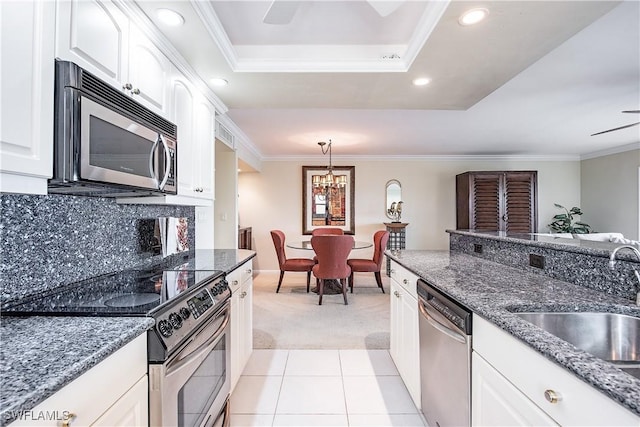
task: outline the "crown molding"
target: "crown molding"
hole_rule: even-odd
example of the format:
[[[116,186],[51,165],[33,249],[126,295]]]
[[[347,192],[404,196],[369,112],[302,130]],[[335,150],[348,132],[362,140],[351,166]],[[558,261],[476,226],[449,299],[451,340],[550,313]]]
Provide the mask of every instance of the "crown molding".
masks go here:
[[[404,54],[404,60],[407,70],[408,70],[421,50],[445,12],[448,7],[451,0],[440,0],[442,1],[429,2],[426,9],[419,22]]]
[[[543,161],[547,162],[554,161],[580,161],[580,155],[564,154],[566,155],[424,155],[420,156],[412,155],[381,156],[363,155],[344,156],[336,155],[332,156],[334,160],[355,161],[379,161],[383,162],[394,161],[495,161]],[[296,162],[303,161],[318,160],[324,157],[316,154],[311,156],[265,156],[260,159],[264,162],[289,161]]]
[[[636,142],[634,143],[628,144],[607,149],[601,150],[596,151],[585,154],[580,157],[581,160],[585,160],[625,152],[640,149],[640,142]]]
[[[439,21],[451,0],[443,0],[429,3],[419,22],[407,46],[365,46],[362,54],[363,46],[342,46],[338,45],[326,46],[293,45],[281,46],[233,46],[210,1],[190,0],[193,7],[211,37],[217,45],[232,71],[237,72],[361,72],[365,73],[386,72],[407,72]],[[386,56],[382,52],[389,52]]]

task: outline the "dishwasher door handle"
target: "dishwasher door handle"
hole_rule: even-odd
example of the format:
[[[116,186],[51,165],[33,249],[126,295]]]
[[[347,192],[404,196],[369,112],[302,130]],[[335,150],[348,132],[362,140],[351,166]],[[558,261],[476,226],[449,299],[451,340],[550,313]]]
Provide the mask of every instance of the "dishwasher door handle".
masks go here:
[[[420,311],[423,316],[428,322],[431,325],[439,331],[453,339],[465,345],[467,342],[466,336],[459,333],[455,330],[451,328],[439,321],[431,314],[423,301],[419,299],[419,307]]]

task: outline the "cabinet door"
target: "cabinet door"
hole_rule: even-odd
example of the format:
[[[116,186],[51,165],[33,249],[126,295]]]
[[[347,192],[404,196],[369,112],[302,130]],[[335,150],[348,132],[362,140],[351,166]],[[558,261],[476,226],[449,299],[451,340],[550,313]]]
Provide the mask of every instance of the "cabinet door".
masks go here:
[[[128,66],[129,21],[125,14],[116,7],[114,3],[108,1],[94,0],[60,0],[58,4],[56,32],[56,56],[61,59],[71,61],[95,74],[119,89],[126,81]]]
[[[195,106],[195,133],[194,137],[196,149],[196,154],[193,159],[194,163],[193,167],[195,172],[194,181],[195,186],[194,190],[198,197],[214,199],[214,155],[215,133],[215,109],[203,96],[199,96]]]
[[[472,360],[473,372],[472,385],[472,426],[557,426],[558,424],[499,373],[494,369],[481,357],[473,351]]]
[[[148,382],[146,375],[137,383],[110,408],[92,425],[97,426],[111,427],[118,426],[131,426],[131,427],[148,425]]]
[[[400,372],[402,363],[401,358],[401,342],[402,334],[401,325],[400,288],[393,278],[390,281],[390,354]]]
[[[253,333],[252,320],[252,281],[247,281],[243,283],[240,299],[242,308],[241,340],[240,343],[241,348],[242,362],[241,368],[243,370],[253,350],[253,342],[252,337]]]
[[[173,111],[172,118],[177,126],[178,135],[177,139],[178,151],[178,169],[177,173],[178,187],[178,195],[191,196],[195,195],[193,182],[195,178],[195,172],[193,168],[193,157],[197,154],[194,148],[193,133],[193,110],[194,100],[193,89],[188,81],[182,77],[174,77],[172,81],[172,101]]]
[[[503,194],[501,190],[501,174],[482,174],[473,177],[471,188],[471,194],[473,219],[471,228],[480,231],[493,231],[501,229],[501,209],[503,198]]]
[[[132,85],[131,94],[136,100],[152,110],[164,116],[168,114],[169,87],[171,67],[169,59],[145,36],[139,28],[132,24],[130,30],[129,53],[129,70],[127,82]]]
[[[502,229],[509,232],[520,232],[527,233],[537,231],[536,180],[536,172],[507,172],[504,178],[504,192],[505,196],[504,215],[504,225]]]
[[[241,290],[240,275],[238,270],[235,270],[227,275],[227,280],[232,293],[231,304],[231,315],[230,338],[230,343],[232,355],[231,360],[231,391],[234,388],[241,374],[241,360],[238,356],[241,347],[240,343],[242,328],[242,319],[240,303],[240,296]]]
[[[46,194],[47,188],[46,178],[52,177],[54,56],[54,43],[53,38],[55,22],[54,2],[0,2],[1,45],[0,52],[0,92],[2,93],[0,111],[0,151],[2,176],[0,180],[0,191],[39,194]]]
[[[402,347],[401,351],[403,355],[401,359],[404,366],[402,376],[404,382],[417,408],[421,407],[420,381],[419,336],[419,325],[417,299],[406,293],[399,298],[401,306],[401,319]]]

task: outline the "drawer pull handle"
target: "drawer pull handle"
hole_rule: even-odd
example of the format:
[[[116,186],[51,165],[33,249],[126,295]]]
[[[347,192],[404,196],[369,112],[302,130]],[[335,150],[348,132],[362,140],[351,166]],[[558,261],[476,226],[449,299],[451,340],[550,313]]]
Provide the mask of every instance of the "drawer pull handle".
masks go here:
[[[62,423],[62,427],[70,427],[71,425],[72,420],[76,418],[77,416],[76,414],[72,413],[68,413],[64,419]]]
[[[403,282],[405,285],[409,283],[410,282],[406,279],[404,279]]]
[[[398,291],[394,291],[394,295],[399,298],[400,296],[399,292]]]
[[[562,398],[560,394],[552,390],[545,390],[544,395],[546,400],[550,403],[554,404],[559,402]]]
[[[232,284],[234,285],[232,286],[237,286],[239,282],[237,281],[239,280],[233,280]]]

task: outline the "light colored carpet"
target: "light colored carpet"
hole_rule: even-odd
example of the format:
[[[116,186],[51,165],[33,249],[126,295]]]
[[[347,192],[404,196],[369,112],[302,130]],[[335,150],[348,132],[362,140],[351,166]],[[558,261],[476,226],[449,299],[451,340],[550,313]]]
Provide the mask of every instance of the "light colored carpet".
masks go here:
[[[383,274],[384,295],[378,288],[373,274],[356,274],[355,279],[354,294],[348,293],[348,305],[344,305],[342,294],[336,295],[324,295],[322,305],[318,305],[318,295],[312,292],[306,294],[306,273],[286,272],[279,294],[275,292],[279,273],[265,272],[254,277],[253,298],[253,346],[257,349],[389,349],[389,330],[390,326],[388,278]],[[312,289],[316,283],[312,275]]]

